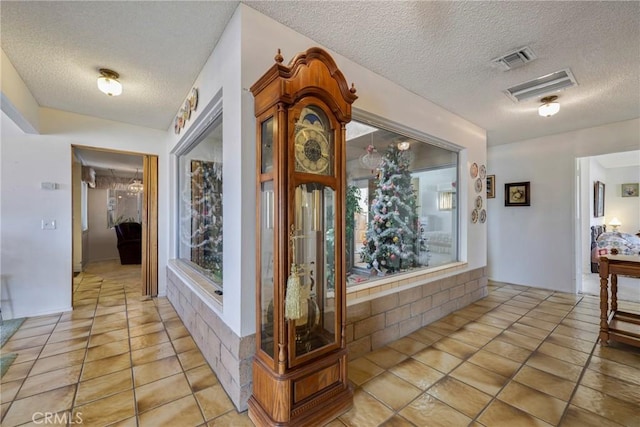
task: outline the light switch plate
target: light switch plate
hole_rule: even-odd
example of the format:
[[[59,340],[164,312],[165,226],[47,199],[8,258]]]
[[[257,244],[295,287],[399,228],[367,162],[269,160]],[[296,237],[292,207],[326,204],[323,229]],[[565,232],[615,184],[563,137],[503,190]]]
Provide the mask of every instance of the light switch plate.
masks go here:
[[[56,221],[54,220],[47,220],[43,219],[41,223],[41,228],[44,230],[55,230],[56,228]]]
[[[42,182],[41,185],[41,189],[46,190],[57,190],[59,187],[60,186],[56,183],[52,182]]]

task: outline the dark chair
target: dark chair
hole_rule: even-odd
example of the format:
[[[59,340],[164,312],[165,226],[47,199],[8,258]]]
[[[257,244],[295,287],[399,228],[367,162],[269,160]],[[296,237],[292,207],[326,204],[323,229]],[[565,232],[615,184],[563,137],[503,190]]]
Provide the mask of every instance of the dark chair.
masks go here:
[[[142,232],[140,223],[132,222],[124,222],[115,226],[118,241],[117,245],[122,265],[135,264],[141,264],[141,242]]]

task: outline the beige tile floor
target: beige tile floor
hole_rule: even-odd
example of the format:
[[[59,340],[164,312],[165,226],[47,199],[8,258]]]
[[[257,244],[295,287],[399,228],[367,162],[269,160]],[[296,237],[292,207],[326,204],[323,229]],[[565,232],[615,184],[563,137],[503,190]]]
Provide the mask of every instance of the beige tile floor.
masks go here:
[[[380,349],[349,362],[349,376],[354,385],[354,407],[329,426],[550,426],[640,426],[640,349],[617,344],[607,347],[596,344],[599,310],[597,299],[499,283],[490,283],[490,296]],[[137,267],[103,263],[92,265],[75,280],[75,311],[27,319],[1,351],[20,354],[3,378],[1,392],[2,426],[49,425],[57,418],[44,419],[45,413],[58,413],[57,425],[128,426],[251,426],[246,413],[237,412],[169,302],[164,298],[151,299],[141,298]],[[640,312],[640,303],[621,302],[621,308]]]

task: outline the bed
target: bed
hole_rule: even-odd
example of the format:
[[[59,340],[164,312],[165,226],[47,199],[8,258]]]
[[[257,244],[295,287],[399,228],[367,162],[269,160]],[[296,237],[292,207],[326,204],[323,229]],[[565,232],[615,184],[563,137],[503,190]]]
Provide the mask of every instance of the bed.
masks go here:
[[[640,255],[640,237],[631,234],[618,232],[606,232],[606,226],[591,226],[591,273],[598,273],[598,264],[600,256],[609,255]]]

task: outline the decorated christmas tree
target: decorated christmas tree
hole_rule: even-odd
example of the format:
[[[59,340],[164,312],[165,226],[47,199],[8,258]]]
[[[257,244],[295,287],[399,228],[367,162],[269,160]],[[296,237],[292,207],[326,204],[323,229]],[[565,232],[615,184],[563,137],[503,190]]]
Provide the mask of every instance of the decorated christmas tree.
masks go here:
[[[183,243],[191,247],[191,261],[201,267],[210,278],[218,282],[222,282],[222,254],[223,246],[222,223],[222,191],[221,167],[219,163],[196,160],[191,160],[191,170],[184,183],[190,187],[185,187],[182,194],[186,210],[182,214],[183,225],[181,238]]]
[[[421,245],[417,228],[417,197],[411,183],[411,175],[409,169],[409,164],[411,159],[409,151],[402,151],[392,144],[385,154],[378,168],[378,173],[375,196],[371,203],[369,214],[370,221],[361,255],[363,261],[367,263],[369,268],[373,268],[382,276],[385,272],[389,273],[415,266]]]

